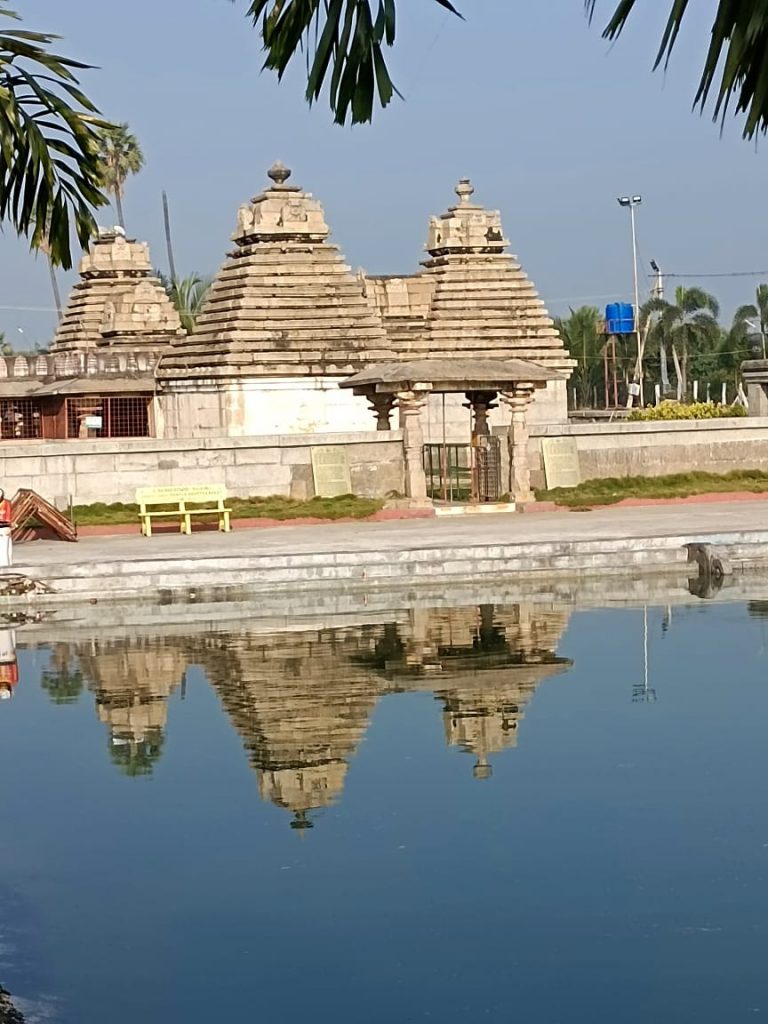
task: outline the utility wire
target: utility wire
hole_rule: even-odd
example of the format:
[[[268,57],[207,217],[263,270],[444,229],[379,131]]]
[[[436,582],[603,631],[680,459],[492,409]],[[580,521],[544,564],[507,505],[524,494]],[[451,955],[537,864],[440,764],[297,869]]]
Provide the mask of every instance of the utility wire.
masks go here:
[[[724,272],[720,273],[687,274],[662,272],[663,279],[672,278],[684,278],[688,279],[707,278],[734,278],[745,277],[768,276],[768,270],[761,270],[757,271]],[[647,275],[650,279],[656,279],[656,273]]]

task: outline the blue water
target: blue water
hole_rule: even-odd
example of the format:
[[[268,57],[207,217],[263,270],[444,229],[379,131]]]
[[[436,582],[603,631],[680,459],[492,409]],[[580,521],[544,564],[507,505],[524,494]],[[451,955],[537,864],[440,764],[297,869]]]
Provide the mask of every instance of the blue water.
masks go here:
[[[573,613],[528,608],[476,610],[402,617],[398,625],[266,634],[240,624],[223,631],[34,645],[18,630],[20,680],[13,699],[0,703],[0,982],[17,997],[29,1020],[71,1024],[201,1024],[213,1021],[352,1022],[470,1021],[583,1022],[739,1022],[768,1014],[768,802],[768,624],[752,606],[701,604],[665,613],[643,609]],[[74,684],[63,703],[52,700],[64,664]]]

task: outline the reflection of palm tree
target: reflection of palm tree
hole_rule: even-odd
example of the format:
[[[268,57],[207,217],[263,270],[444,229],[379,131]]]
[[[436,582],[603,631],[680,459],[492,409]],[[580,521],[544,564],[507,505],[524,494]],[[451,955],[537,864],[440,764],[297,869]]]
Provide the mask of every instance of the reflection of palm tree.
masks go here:
[[[83,675],[72,656],[70,647],[66,644],[56,644],[52,652],[51,659],[52,668],[43,672],[41,678],[41,686],[48,694],[52,702],[56,704],[70,704],[76,702],[82,692],[84,683]]]
[[[54,704],[63,705],[75,703],[79,698],[82,692],[84,683],[82,673],[78,670],[71,672],[67,669],[54,671],[43,671],[41,678],[41,687],[48,693],[49,697]]]
[[[111,760],[120,770],[124,774],[129,777],[136,777],[152,775],[155,763],[161,758],[164,742],[164,736],[161,729],[148,730],[140,741],[128,736],[113,735],[110,750]]]

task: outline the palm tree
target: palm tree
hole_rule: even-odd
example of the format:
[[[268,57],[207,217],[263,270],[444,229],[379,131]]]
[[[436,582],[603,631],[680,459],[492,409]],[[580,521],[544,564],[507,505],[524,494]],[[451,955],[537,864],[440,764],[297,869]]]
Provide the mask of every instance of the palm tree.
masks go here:
[[[130,131],[127,123],[106,126],[101,133],[101,146],[102,180],[103,185],[114,198],[119,225],[125,229],[125,222],[122,201],[126,181],[130,175],[138,173],[144,165],[144,156],[137,138]]]
[[[721,330],[717,320],[719,313],[719,305],[713,296],[697,287],[688,288],[677,286],[674,304],[662,299],[652,299],[644,307],[645,314],[657,314],[655,321],[649,332],[649,337],[671,350],[678,382],[678,398],[685,398],[688,393],[688,381],[689,361],[693,355],[713,352],[721,346]]]
[[[98,117],[96,108],[80,91],[75,72],[88,66],[57,54],[49,49],[57,36],[14,29],[0,32],[0,220],[9,222],[18,234],[29,236],[34,249],[47,242],[51,262],[69,269],[72,263],[70,233],[73,227],[83,248],[96,230],[94,210],[107,202],[100,189],[101,167],[98,155],[98,133],[104,123]],[[0,0],[0,19],[19,20],[17,15]]]
[[[554,324],[571,356],[577,363],[572,379],[576,387],[582,409],[587,408],[592,404],[594,391],[602,382],[602,355],[605,339],[597,330],[601,315],[596,307],[583,306],[578,309],[570,309],[570,315],[566,318],[557,318]]]
[[[762,341],[762,352],[764,359],[766,354],[766,337],[768,333],[768,284],[759,284],[756,289],[756,300],[754,304],[749,304],[739,307],[734,316],[732,331],[743,336],[745,340],[748,335],[759,331]]]
[[[196,321],[206,299],[212,283],[210,279],[202,278],[196,274],[192,274],[183,279],[175,281],[169,279],[159,271],[158,276],[179,315],[183,329],[189,334],[193,333],[196,325]]]

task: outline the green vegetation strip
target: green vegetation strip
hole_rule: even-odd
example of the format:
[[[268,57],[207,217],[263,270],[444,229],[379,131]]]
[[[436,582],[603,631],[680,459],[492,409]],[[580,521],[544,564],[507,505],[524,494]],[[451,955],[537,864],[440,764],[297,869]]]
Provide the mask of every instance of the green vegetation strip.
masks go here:
[[[260,498],[228,498],[225,505],[232,510],[232,519],[265,518],[279,520],[299,518],[312,518],[332,520],[347,518],[361,519],[372,515],[383,507],[384,501],[350,495],[344,495],[332,498],[316,497],[306,501],[299,501],[277,496]],[[138,524],[138,505],[125,503],[96,503],[91,505],[80,505],[73,508],[73,519],[78,526]],[[168,505],[167,510],[175,509],[178,505]]]
[[[768,491],[768,472],[753,470],[737,470],[724,475],[701,472],[654,477],[632,477],[593,479],[586,481],[574,488],[541,489],[536,491],[536,500],[552,502],[573,508],[584,508],[593,506],[613,504],[627,498],[674,498],[711,493],[736,492],[762,493]]]

